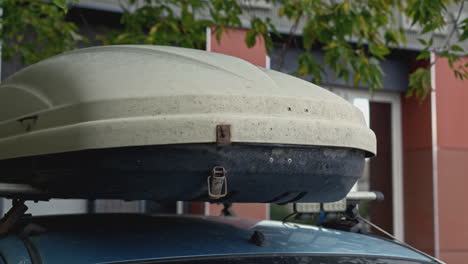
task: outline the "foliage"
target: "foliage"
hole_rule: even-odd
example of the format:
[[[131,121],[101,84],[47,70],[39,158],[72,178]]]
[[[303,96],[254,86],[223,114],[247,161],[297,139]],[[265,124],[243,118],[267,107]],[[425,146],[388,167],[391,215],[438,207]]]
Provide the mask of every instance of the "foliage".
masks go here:
[[[427,89],[431,87],[431,80],[430,71],[424,68],[420,68],[410,75],[409,82],[410,89],[407,94],[407,97],[415,96],[421,100],[421,101],[424,100],[428,93],[427,94]]]
[[[47,58],[58,53],[75,48],[78,42],[83,40],[81,36],[77,33],[78,28],[74,23],[65,21],[65,15],[66,7],[65,0],[58,0],[52,1],[56,4],[35,0],[1,0],[0,6],[3,10],[3,14],[0,20],[0,38],[2,41],[2,57],[7,60],[11,59],[14,56],[18,56],[26,64],[33,63]]]
[[[125,7],[121,22],[124,26],[123,31],[114,31],[111,35],[100,37],[105,44],[142,44],[165,45],[171,45],[194,48],[201,48],[204,42],[204,37],[203,33],[207,27],[211,24],[209,20],[197,20],[194,15],[204,4],[200,1],[181,1],[177,3],[174,1],[158,1],[159,3],[149,0],[145,2],[148,4],[136,9],[131,8],[138,1],[130,0],[130,7]],[[173,10],[177,7],[180,8],[180,13]]]
[[[405,14],[412,19],[412,25],[418,24],[422,29],[420,34],[429,38],[429,40],[419,39],[419,42],[425,47],[416,60],[429,60],[431,52],[437,52],[437,57],[431,62],[430,67],[434,64],[436,59],[442,58],[446,58],[456,78],[463,80],[468,79],[468,65],[464,65],[460,63],[460,55],[467,56],[466,52],[458,43],[465,41],[468,37],[468,18],[462,21],[461,17],[466,0],[433,0],[429,1],[421,0],[408,0]],[[429,68],[420,68],[410,75],[409,82],[409,91],[407,96],[415,96],[421,99],[425,98],[427,94],[431,89],[430,72]],[[450,30],[442,46],[434,46],[434,37],[443,27],[448,27]],[[448,13],[447,9],[450,4],[455,4],[459,5],[458,12],[454,18]],[[455,32],[459,37],[454,38]]]
[[[284,52],[290,47],[292,36],[298,30],[302,30],[300,46],[305,50],[298,58],[297,75],[309,77],[313,82],[320,83],[324,75],[325,66],[331,68],[337,78],[343,79],[355,86],[366,85],[372,91],[382,88],[383,72],[379,63],[390,54],[392,48],[405,46],[405,32],[399,25],[399,15],[404,14],[411,19],[412,24],[421,28],[420,33],[423,37],[419,42],[425,47],[417,59],[429,60],[431,52],[437,52],[439,56],[447,59],[457,78],[462,79],[468,78],[467,65],[460,64],[460,56],[466,53],[459,43],[468,39],[468,18],[461,20],[461,10],[455,17],[448,15],[448,7],[452,4],[464,5],[464,0],[403,0],[265,0],[280,7],[278,16],[291,21],[292,26],[288,35],[280,36],[270,19],[257,17],[249,12],[245,5],[249,1],[225,0],[126,0],[121,21],[123,29],[98,38],[105,44],[147,44],[170,45],[202,49],[206,41],[205,27],[212,27],[219,40],[226,28],[246,26],[242,22],[250,24],[245,41],[248,46],[255,45],[258,37],[262,36],[268,49],[273,47],[272,34],[282,39]],[[66,21],[65,15],[69,1],[65,0],[40,1],[30,0],[2,0],[0,5],[3,9],[1,37],[4,42],[3,55],[7,59],[17,54],[26,63],[34,62],[60,52],[74,48],[77,42],[84,40],[77,33],[77,25]],[[410,96],[414,95],[423,98],[431,88],[429,68],[419,68],[410,77]],[[437,32],[447,26],[450,30],[443,45],[435,47],[434,40]],[[318,61],[311,51],[316,49],[323,49],[325,56],[324,61]],[[25,41],[26,35],[30,37]]]
[[[400,7],[399,1],[376,0],[372,1],[365,0],[345,1],[303,1],[299,0],[293,1],[284,0],[280,2],[283,6],[279,13],[294,21],[300,17],[304,17],[305,23],[302,34],[303,38],[302,44],[306,52],[299,59],[299,75],[312,74],[314,82],[320,82],[323,71],[323,66],[329,66],[334,72],[336,77],[344,79],[349,82],[352,76],[353,84],[357,86],[362,82],[368,85],[371,90],[381,88],[383,73],[380,67],[379,59],[383,59],[391,52],[387,46],[397,45],[405,39],[403,33],[392,28],[387,28],[394,18],[391,6]],[[325,53],[324,65],[318,67],[318,63],[310,52],[313,47],[321,47]]]

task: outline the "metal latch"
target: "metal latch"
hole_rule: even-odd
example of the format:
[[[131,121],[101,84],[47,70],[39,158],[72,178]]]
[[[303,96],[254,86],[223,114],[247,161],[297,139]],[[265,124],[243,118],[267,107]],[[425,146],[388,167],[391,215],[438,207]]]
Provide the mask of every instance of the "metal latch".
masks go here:
[[[231,125],[217,125],[216,128],[216,142],[218,147],[229,145],[231,144]]]
[[[212,175],[208,177],[207,181],[208,185],[208,193],[210,198],[215,199],[219,199],[226,196],[227,194],[227,184],[226,171],[227,170],[223,167],[217,166],[212,169]]]

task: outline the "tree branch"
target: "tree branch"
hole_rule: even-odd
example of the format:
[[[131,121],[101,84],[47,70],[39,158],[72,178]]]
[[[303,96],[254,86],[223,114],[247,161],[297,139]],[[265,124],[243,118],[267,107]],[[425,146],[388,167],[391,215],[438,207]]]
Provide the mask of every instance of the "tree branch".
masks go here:
[[[464,7],[465,1],[463,1],[460,6],[457,16],[453,22],[453,26],[451,31],[447,37],[447,38],[442,48],[444,50],[449,48],[450,44],[450,42],[454,34],[457,29],[458,21],[459,21]]]
[[[279,69],[280,69],[284,66],[285,58],[286,54],[289,49],[294,38],[294,34],[296,31],[299,24],[299,22],[302,16],[302,14],[298,16],[298,17],[295,21],[293,25],[292,25],[288,34],[288,39],[285,45],[284,43],[282,49],[280,56]]]

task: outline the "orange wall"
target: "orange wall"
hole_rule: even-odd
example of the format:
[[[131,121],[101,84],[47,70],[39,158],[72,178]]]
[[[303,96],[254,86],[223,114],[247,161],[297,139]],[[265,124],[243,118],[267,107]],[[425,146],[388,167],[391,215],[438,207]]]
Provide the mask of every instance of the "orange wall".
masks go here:
[[[438,213],[440,240],[440,257],[448,263],[453,264],[467,263],[468,257],[468,146],[468,81],[457,80],[449,66],[446,59],[438,58],[435,65],[436,73],[435,79],[436,83],[437,128],[438,156]],[[463,58],[463,64],[468,63],[468,58]]]
[[[433,157],[432,128],[431,100],[429,96],[422,102],[415,98],[408,98],[403,94],[401,99],[402,105],[403,169],[404,220],[405,236],[405,242],[431,255],[435,255],[435,243],[434,198]],[[416,61],[414,57],[411,67],[413,71],[420,67],[427,67],[430,61]]]
[[[217,41],[215,34],[212,34],[211,41],[211,49],[210,51],[224,54],[240,58],[258,66],[265,67],[267,66],[266,63],[267,52],[263,38],[259,36],[257,39],[256,45],[251,48],[248,48],[244,41],[247,31],[248,30],[242,29],[232,29],[227,32],[223,32],[221,40]]]
[[[404,180],[404,207],[405,242],[431,255],[435,255],[434,215],[433,192],[432,141],[431,128],[431,103],[429,97],[422,103],[417,99],[412,98],[407,100],[403,94],[402,99],[402,120]]]

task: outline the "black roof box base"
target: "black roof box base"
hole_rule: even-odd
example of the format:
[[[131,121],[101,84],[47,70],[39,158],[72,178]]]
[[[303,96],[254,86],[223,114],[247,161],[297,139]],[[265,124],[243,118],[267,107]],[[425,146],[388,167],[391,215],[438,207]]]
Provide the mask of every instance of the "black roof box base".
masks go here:
[[[183,201],[214,201],[208,197],[207,177],[211,174],[213,167],[222,165],[227,171],[227,196],[216,201],[237,202],[261,202],[276,203],[299,202],[330,202],[343,198],[362,174],[366,155],[363,150],[336,147],[247,144],[235,144],[218,148],[215,144],[182,144],[176,145],[129,147],[89,150],[12,159],[0,161],[1,174],[0,182],[28,184],[47,192],[41,198],[122,199],[128,200]],[[29,198],[19,193],[10,196],[10,198]]]

